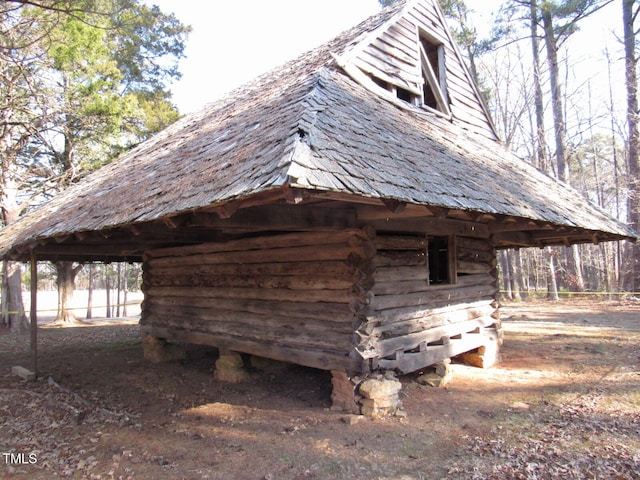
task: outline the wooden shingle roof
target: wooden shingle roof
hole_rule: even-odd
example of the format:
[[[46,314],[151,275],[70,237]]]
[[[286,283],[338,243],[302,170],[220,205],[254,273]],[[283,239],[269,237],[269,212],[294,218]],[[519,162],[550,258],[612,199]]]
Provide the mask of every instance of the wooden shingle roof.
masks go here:
[[[490,218],[510,217],[593,234],[602,240],[636,237],[634,232],[582,198],[580,194],[518,159],[487,134],[479,134],[465,123],[377,94],[345,73],[343,61],[363,40],[370,41],[371,32],[386,31],[418,2],[399,2],[331,41],[233,91],[221,99],[184,118],[70,188],[0,233],[0,256],[24,258],[28,249],[54,241],[63,245],[69,235],[81,241],[86,232],[106,232],[128,226],[132,236],[113,238],[127,246],[122,248],[139,255],[146,245],[135,245],[136,226],[165,221],[190,212],[213,211],[223,217],[233,215],[237,209],[269,201],[293,190],[321,192],[368,203],[382,201],[485,214]]]

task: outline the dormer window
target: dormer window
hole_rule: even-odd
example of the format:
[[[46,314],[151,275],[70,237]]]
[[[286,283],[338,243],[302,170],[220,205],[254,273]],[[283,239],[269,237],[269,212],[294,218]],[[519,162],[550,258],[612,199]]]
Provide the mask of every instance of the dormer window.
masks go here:
[[[449,102],[447,94],[446,83],[446,74],[444,52],[444,46],[425,34],[421,34],[419,42],[421,69],[423,80],[423,92],[422,105],[437,110],[450,116]]]

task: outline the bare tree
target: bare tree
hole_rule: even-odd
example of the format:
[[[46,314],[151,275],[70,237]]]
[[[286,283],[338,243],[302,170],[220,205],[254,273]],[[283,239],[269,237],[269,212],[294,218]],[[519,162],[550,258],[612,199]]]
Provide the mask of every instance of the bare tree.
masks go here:
[[[622,0],[622,10],[624,38],[627,108],[628,137],[627,142],[628,196],[627,212],[629,225],[638,231],[640,224],[640,147],[638,85],[637,73],[638,61],[636,51],[636,38],[635,21],[639,12],[638,2],[634,0]],[[631,248],[631,287],[634,292],[640,291],[640,242],[636,242]]]

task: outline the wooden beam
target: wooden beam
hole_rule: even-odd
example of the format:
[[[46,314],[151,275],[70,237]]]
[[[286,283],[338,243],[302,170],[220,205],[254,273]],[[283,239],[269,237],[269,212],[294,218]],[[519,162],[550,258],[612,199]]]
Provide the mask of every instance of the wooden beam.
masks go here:
[[[513,218],[512,220],[489,224],[489,229],[491,233],[513,232],[522,231],[545,230],[552,230],[555,228],[548,224],[541,224],[534,221],[515,221]]]
[[[176,229],[178,226],[178,224],[173,217],[166,217],[162,219],[163,223],[169,228],[172,229]]]
[[[356,210],[350,207],[334,208],[316,207],[309,205],[292,205],[284,203],[269,205],[240,209],[230,219],[216,219],[206,215],[194,214],[188,224],[193,227],[203,227],[219,229],[225,232],[234,233],[244,233],[266,231],[302,231],[325,230],[339,230],[347,228],[355,228],[357,225]]]
[[[499,246],[520,246],[525,247],[538,245],[537,241],[529,232],[515,231],[505,232],[495,233],[491,235],[491,239],[494,245]]]
[[[373,221],[369,222],[378,231],[391,231],[413,233],[425,233],[433,235],[456,235],[479,238],[490,238],[490,233],[486,224],[480,224],[468,221],[462,220],[444,218],[424,217],[422,218],[414,218],[400,219],[391,218],[384,220]]]
[[[410,218],[433,217],[433,213],[427,207],[409,204],[404,206],[404,208],[394,211],[389,208],[385,208],[380,206],[366,205],[361,205],[357,206],[357,212],[358,220],[362,222],[367,222],[375,220],[382,220],[402,218]]]
[[[292,204],[297,205],[303,203],[305,198],[304,190],[293,188],[286,186],[283,191],[285,200],[288,204]]]
[[[395,214],[401,214],[405,209],[408,203],[392,199],[382,199],[382,203],[386,206],[388,210]]]

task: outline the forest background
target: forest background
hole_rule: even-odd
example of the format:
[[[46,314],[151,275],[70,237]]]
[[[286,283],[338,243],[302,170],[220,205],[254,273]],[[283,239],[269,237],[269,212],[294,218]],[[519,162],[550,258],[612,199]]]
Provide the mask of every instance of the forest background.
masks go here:
[[[0,204],[3,226],[176,120],[181,115],[172,98],[171,88],[180,78],[179,61],[184,57],[190,29],[160,1],[162,8],[140,0],[0,0]],[[496,0],[496,14],[487,19],[487,2],[475,0],[441,0],[441,4],[483,93],[497,129],[506,144],[524,160],[573,187],[580,194],[637,230],[640,213],[639,178],[636,21],[639,0]],[[623,242],[597,244],[537,249],[506,250],[499,253],[502,295],[513,300],[532,295],[553,298],[583,292],[611,297],[640,292],[640,245]],[[116,289],[115,297],[139,286],[139,265],[84,265],[64,262],[40,265],[41,288],[57,286],[59,293],[58,322],[74,322],[70,301],[74,287]],[[21,265],[6,261],[3,268],[1,325],[20,331],[28,326],[21,294],[23,283],[30,282]],[[585,57],[584,42],[577,41],[584,25],[609,24],[611,42],[604,42]],[[202,92],[203,103],[214,99]]]

